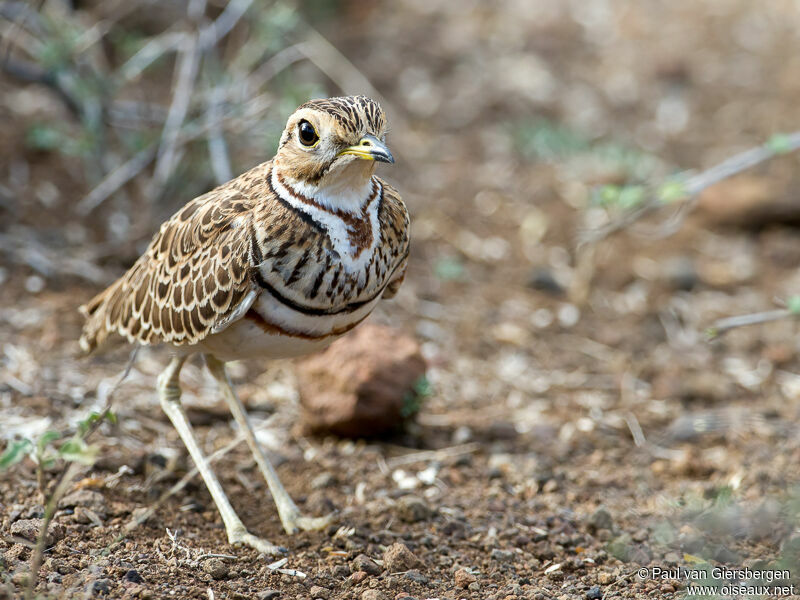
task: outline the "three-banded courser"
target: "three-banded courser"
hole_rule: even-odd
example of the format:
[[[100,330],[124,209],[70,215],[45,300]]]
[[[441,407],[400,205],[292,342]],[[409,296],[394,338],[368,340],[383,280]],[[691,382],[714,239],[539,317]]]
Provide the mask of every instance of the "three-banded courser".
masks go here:
[[[309,100],[290,116],[275,157],[189,203],[161,226],[148,248],[124,276],[80,308],[86,319],[80,342],[83,350],[92,351],[112,333],[144,345],[165,344],[172,348],[172,360],[157,380],[160,402],[194,460],[223,519],[230,543],[245,543],[265,553],[274,553],[278,547],[247,532],[203,455],[180,402],[179,372],[189,354],[202,353],[249,445],[275,501],[285,531],[321,528],[330,520],[302,516],[256,441],[246,413],[226,374],[224,362],[243,358],[299,356],[321,349],[365,319],[381,298],[394,296],[404,277],[408,252],[408,213],[398,193],[374,174],[378,162],[395,162],[385,143],[386,117],[378,104],[365,96]]]

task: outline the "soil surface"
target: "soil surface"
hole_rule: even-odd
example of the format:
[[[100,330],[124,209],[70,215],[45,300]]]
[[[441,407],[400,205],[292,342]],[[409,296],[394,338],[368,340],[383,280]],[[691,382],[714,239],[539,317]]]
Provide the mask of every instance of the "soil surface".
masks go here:
[[[406,282],[395,300],[384,303],[371,319],[414,334],[423,346],[431,389],[415,421],[391,436],[357,440],[297,435],[298,399],[292,361],[251,361],[230,366],[234,381],[287,488],[305,513],[336,516],[327,530],[285,535],[257,467],[244,444],[237,444],[214,463],[233,504],[250,531],[288,549],[284,560],[228,545],[220,517],[200,479],[194,477],[118,543],[123,530],[193,467],[155,397],[154,383],[168,356],[164,349],[143,349],[115,397],[116,424],[105,423],[90,440],[100,450],[95,465],[82,469],[56,514],[36,591],[43,598],[227,598],[359,600],[684,597],[685,578],[651,576],[653,567],[787,569],[797,590],[800,576],[800,375],[797,324],[787,320],[740,328],[709,343],[704,331],[716,318],[764,310],[798,292],[800,160],[790,154],[709,190],[674,233],[667,210],[579,255],[574,246],[579,232],[603,222],[605,211],[590,204],[592,185],[623,182],[633,173],[657,178],[680,169],[703,168],[800,124],[800,14],[793,2],[404,2],[348,3],[320,29],[384,96],[392,128],[389,139],[398,163],[381,171],[404,195],[412,213],[413,252]],[[4,133],[0,142],[0,225],[5,265],[0,268],[0,428],[5,439],[37,437],[50,428],[68,434],[111,390],[129,357],[123,346],[87,359],[78,358],[79,306],[126,268],[158,223],[150,219],[137,243],[116,244],[91,261],[100,270],[94,284],[75,274],[33,269],[40,246],[80,262],[95,235],[91,221],[74,216],[69,207],[87,192],[76,162],[26,149],[22,141],[33,118],[30,98],[41,98],[37,111],[56,111],[45,89],[5,82],[0,89]],[[24,588],[42,504],[35,464],[27,458],[0,477],[0,597],[16,597]],[[208,454],[236,440],[235,427],[199,359],[183,371],[183,399]],[[191,198],[176,197],[152,213],[163,217]],[[22,232],[36,232],[39,246],[14,246]],[[63,463],[44,471],[51,486]]]

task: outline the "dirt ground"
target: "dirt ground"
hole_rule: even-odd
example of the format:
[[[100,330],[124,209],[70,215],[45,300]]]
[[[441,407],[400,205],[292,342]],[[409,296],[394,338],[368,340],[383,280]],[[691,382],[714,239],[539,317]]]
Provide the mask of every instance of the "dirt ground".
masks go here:
[[[800,378],[797,326],[790,320],[737,329],[709,343],[703,331],[719,317],[765,310],[799,291],[800,160],[790,154],[709,190],[674,235],[662,236],[669,211],[596,245],[590,277],[575,252],[576,236],[606,214],[588,202],[592,185],[623,182],[632,172],[659,177],[678,169],[702,168],[800,124],[800,13],[794,2],[444,2],[406,0],[371,4],[347,3],[320,29],[386,98],[397,165],[382,173],[402,191],[412,213],[412,258],[404,288],[370,318],[411,333],[421,342],[432,390],[414,423],[392,436],[363,440],[304,437],[293,432],[298,412],[292,362],[234,364],[233,377],[286,486],[303,510],[316,516],[336,511],[336,522],[325,531],[286,536],[258,471],[243,443],[224,455],[215,467],[248,529],[287,549],[282,573],[251,549],[230,546],[210,496],[196,477],[118,544],[112,544],[125,526],[185,475],[192,465],[155,398],[153,386],[167,354],[161,349],[144,349],[116,397],[117,425],[104,424],[91,440],[101,448],[97,464],[83,471],[57,515],[36,591],[43,598],[228,598],[357,600],[684,597],[686,579],[640,577],[640,568],[716,566],[790,571],[786,584],[800,587]],[[105,397],[129,357],[123,347],[87,360],[76,357],[80,318],[75,309],[135,259],[136,244],[110,245],[95,284],[68,272],[42,275],[11,255],[36,260],[36,248],[14,247],[19,231],[36,231],[41,247],[80,259],[88,226],[68,208],[87,192],[72,163],[21,144],[31,118],[20,106],[46,92],[5,81],[0,88],[0,221],[4,266],[0,267],[0,428],[5,439],[71,428]],[[44,514],[34,463],[27,459],[0,475],[0,597],[16,597],[24,586],[31,551],[22,522]],[[225,447],[237,434],[198,360],[184,369],[184,399],[208,453]],[[167,214],[190,198],[175,198],[162,210]]]

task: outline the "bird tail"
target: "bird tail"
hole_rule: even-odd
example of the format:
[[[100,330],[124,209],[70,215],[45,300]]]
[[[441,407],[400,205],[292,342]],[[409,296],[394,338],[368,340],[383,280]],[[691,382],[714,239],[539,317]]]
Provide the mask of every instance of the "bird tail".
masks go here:
[[[111,332],[107,325],[108,321],[107,316],[110,307],[116,299],[120,282],[120,279],[77,309],[86,318],[79,341],[81,348],[87,355],[97,349],[106,339]]]

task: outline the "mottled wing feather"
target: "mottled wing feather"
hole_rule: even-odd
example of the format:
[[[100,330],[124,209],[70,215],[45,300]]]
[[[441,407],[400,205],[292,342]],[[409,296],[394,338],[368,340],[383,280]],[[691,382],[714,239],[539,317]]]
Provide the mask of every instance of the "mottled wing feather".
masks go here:
[[[228,184],[192,201],[163,225],[145,252],[124,276],[80,309],[87,318],[80,341],[83,350],[91,351],[103,342],[110,333],[116,332],[131,341],[146,344],[168,342],[177,345],[195,344],[213,332],[219,331],[243,313],[239,304],[246,300],[252,303],[254,286],[251,280],[251,225],[253,203],[232,185]]]
[[[395,296],[404,279],[407,268],[409,249],[409,216],[405,205],[396,189],[382,181],[384,188],[384,197],[379,218],[382,227],[381,232],[384,247],[393,249],[396,255],[390,263],[393,272],[382,297],[388,299]]]

